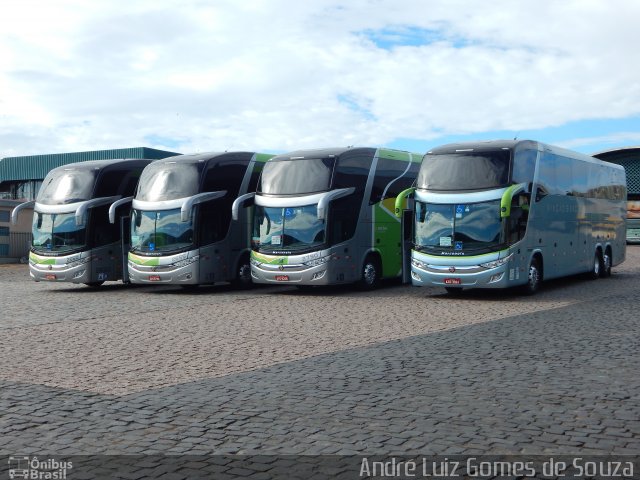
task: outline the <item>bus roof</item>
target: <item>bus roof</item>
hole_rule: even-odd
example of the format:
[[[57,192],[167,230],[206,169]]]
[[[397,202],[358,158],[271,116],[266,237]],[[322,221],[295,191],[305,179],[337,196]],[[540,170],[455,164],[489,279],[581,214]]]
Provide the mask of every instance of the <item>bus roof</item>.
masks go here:
[[[141,163],[147,164],[152,161],[149,159],[137,159],[132,158],[128,159],[118,159],[98,160],[84,161],[66,164],[52,169],[51,172],[55,171],[57,172],[67,170],[101,170],[116,166],[121,166],[124,164],[130,163],[132,167],[134,167]]]
[[[153,162],[158,164],[167,163],[174,163],[178,162],[193,163],[199,163],[197,162],[207,163],[213,160],[223,160],[231,158],[244,157],[250,158],[258,152],[240,151],[232,151],[228,152],[210,152],[186,154],[169,157]]]
[[[379,156],[386,157],[390,156],[393,158],[398,157],[399,160],[410,160],[416,162],[420,162],[422,155],[406,151],[390,149],[381,147],[336,147],[332,148],[310,149],[298,150],[276,155],[269,161],[282,161],[309,158],[322,158],[337,157],[347,153],[364,153],[373,156],[377,150]],[[410,157],[402,158],[409,154],[416,155],[415,159]]]

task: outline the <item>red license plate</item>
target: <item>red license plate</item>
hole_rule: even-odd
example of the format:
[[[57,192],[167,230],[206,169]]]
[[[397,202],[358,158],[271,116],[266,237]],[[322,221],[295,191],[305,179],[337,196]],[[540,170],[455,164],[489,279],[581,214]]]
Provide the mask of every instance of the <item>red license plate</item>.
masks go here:
[[[461,279],[459,278],[445,278],[444,280],[444,284],[453,285],[457,285],[461,284]]]
[[[56,280],[56,278],[57,278],[55,274],[46,274],[45,277],[46,280]]]
[[[149,281],[160,281],[161,279],[162,278],[158,275],[150,275],[149,277]]]
[[[289,281],[289,276],[287,275],[276,275],[275,278],[276,281]]]

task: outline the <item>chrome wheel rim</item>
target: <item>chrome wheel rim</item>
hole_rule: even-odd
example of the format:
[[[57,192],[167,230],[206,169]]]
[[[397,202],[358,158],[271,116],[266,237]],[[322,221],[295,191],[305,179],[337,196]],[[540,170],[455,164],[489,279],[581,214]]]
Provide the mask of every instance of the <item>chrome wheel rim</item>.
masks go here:
[[[375,282],[376,276],[376,270],[374,265],[370,264],[366,264],[363,271],[363,278],[365,282],[367,285],[371,285]]]

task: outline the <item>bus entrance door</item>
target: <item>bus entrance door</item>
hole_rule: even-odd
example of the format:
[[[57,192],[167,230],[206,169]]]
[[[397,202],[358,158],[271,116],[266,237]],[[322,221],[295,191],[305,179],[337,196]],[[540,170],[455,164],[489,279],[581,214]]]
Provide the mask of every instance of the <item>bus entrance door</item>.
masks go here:
[[[122,251],[121,259],[122,265],[122,279],[123,283],[129,283],[128,266],[128,254],[130,247],[130,229],[131,225],[130,220],[130,216],[121,216],[120,219],[121,247]]]
[[[413,233],[413,210],[404,210],[401,218],[402,240],[402,283],[405,284],[411,283],[411,279],[410,275],[411,271],[411,253]]]

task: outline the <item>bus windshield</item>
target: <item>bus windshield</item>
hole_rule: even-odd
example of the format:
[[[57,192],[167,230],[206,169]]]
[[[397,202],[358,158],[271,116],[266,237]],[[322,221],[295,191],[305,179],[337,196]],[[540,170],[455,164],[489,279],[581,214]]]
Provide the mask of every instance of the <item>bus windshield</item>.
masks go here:
[[[325,243],[325,221],[317,219],[317,204],[307,206],[282,208],[255,206],[255,213],[253,241],[261,251],[286,250],[300,252],[316,248]]]
[[[424,157],[418,176],[417,185],[419,189],[448,191],[471,190],[479,190],[495,188],[508,185],[509,178],[510,156],[510,150],[499,150],[495,151],[462,152],[447,154],[429,154]]]
[[[149,164],[144,170],[139,181],[136,197],[139,200],[152,202],[170,200],[192,196],[198,193],[201,164],[197,163],[170,161],[163,161]]]
[[[466,204],[433,204],[416,201],[415,214],[415,244],[416,250],[437,253],[443,255],[460,255],[485,253],[496,250],[501,244],[501,232],[502,224],[500,214],[500,200]]]
[[[33,247],[37,250],[44,250],[50,252],[69,252],[86,246],[86,226],[76,226],[75,213],[53,214],[47,214],[38,212],[34,212],[32,228],[33,238]]]
[[[316,158],[314,159],[303,159],[270,161],[265,164],[262,174],[259,192],[266,194],[284,195],[305,194],[330,190],[331,179],[335,162],[335,158]]]
[[[150,211],[134,210],[132,215],[131,234],[131,250],[142,252],[166,252],[186,249],[194,244],[193,216],[186,222],[181,221],[181,212],[179,208],[170,210]]]

